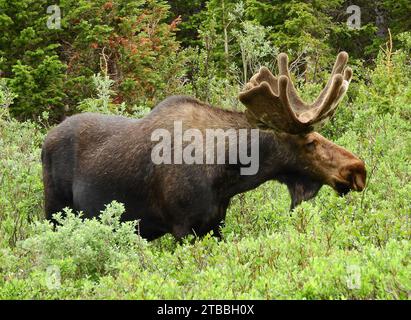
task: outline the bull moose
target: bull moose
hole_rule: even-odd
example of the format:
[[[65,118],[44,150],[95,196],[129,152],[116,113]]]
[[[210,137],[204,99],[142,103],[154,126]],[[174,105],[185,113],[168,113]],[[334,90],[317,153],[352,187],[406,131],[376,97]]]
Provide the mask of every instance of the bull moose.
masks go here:
[[[109,203],[114,200],[124,203],[126,209],[122,221],[139,220],[139,230],[142,237],[150,241],[170,232],[177,240],[191,233],[201,236],[213,230],[216,237],[220,235],[220,223],[224,220],[230,200],[235,195],[255,188],[268,180],[276,180],[287,185],[291,198],[291,208],[306,200],[314,198],[322,185],[328,184],[342,196],[351,190],[360,191],[365,187],[366,172],[364,162],[348,151],[313,131],[333,115],[338,104],[346,92],[352,77],[352,70],[346,66],[348,54],[342,51],[337,57],[331,77],[314,103],[308,104],[301,100],[291,80],[286,53],[278,56],[279,76],[275,77],[267,68],[263,67],[247,83],[239,98],[246,108],[246,112],[230,111],[212,107],[193,98],[184,96],[175,96],[167,98],[142,119],[136,119],[87,113],[71,116],[49,132],[42,148],[43,177],[45,189],[45,210],[47,218],[67,207],[83,212],[86,218],[94,217]],[[181,122],[184,129],[195,129],[202,132],[209,128],[238,131],[246,129],[249,138],[247,148],[252,148],[251,130],[258,129],[258,171],[253,174],[241,174],[243,163],[206,163],[158,164],[153,161],[152,152],[157,142],[152,139],[153,132],[157,129],[172,131],[176,121]]]

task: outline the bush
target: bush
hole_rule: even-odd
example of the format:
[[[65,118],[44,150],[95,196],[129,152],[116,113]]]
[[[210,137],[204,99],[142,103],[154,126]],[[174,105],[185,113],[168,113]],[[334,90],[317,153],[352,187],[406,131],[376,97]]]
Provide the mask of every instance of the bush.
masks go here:
[[[58,223],[55,230],[48,221],[34,223],[32,232],[33,236],[19,243],[19,245],[23,251],[33,255],[31,259],[38,263],[37,267],[44,268],[51,265],[57,265],[62,271],[62,276],[71,277],[77,279],[84,277],[96,278],[108,274],[115,269],[117,264],[126,258],[129,260],[138,259],[140,248],[145,243],[136,234],[137,221],[120,223],[120,218],[124,210],[124,205],[113,201],[102,213],[98,218],[83,220],[80,214],[75,214],[68,209],[53,216]]]
[[[37,222],[33,224],[30,231],[31,237],[19,242],[14,253],[4,249],[0,261],[0,269],[3,276],[2,285],[5,285],[3,277],[18,276],[8,286],[22,283],[19,279],[19,275],[15,273],[16,262],[22,268],[27,268],[25,271],[34,282],[40,281],[37,285],[45,291],[59,289],[55,286],[64,285],[64,281],[78,281],[84,279],[95,281],[104,276],[117,274],[123,261],[131,262],[137,267],[141,262],[141,266],[149,262],[149,257],[143,252],[147,243],[136,234],[137,221],[121,223],[120,218],[124,210],[124,206],[114,201],[102,212],[98,219],[83,220],[80,214],[75,214],[67,208],[63,213],[58,213],[54,217],[59,224],[55,227],[48,221]],[[0,291],[0,297],[8,294]],[[43,278],[37,280],[39,274]],[[33,295],[39,294],[41,298],[41,291]],[[6,291],[11,288],[6,286]],[[54,278],[58,274],[58,279]]]
[[[27,233],[28,225],[32,222],[43,218],[42,210],[43,188],[41,179],[40,146],[43,140],[44,135],[38,124],[30,121],[21,123],[9,118],[7,107],[0,109],[0,213],[0,248],[7,245],[13,245],[19,240],[27,237]]]

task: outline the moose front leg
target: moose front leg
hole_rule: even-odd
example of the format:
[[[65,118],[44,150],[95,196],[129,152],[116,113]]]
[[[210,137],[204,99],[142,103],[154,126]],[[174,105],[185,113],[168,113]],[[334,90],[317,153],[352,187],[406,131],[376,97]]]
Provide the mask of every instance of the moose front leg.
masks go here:
[[[184,238],[190,234],[193,234],[193,232],[192,228],[191,228],[185,224],[177,224],[172,227],[172,232],[171,232],[175,239],[175,240],[181,244],[182,244],[183,238]]]
[[[215,197],[201,200],[202,205],[197,207],[195,211],[193,207],[188,210],[177,210],[180,212],[179,217],[172,226],[171,232],[177,241],[181,242],[182,239],[188,235],[191,234],[197,237],[203,237],[212,231],[213,236],[220,240],[222,239],[221,229],[224,225],[224,222],[228,205],[229,205],[230,199],[218,200]],[[213,201],[215,205],[212,205]]]
[[[172,234],[176,240],[180,243],[182,243],[183,239],[190,234],[200,238],[203,237],[209,233],[212,232],[212,236],[217,238],[219,241],[222,240],[221,228],[223,227],[224,222],[220,222],[211,229],[207,229],[207,231],[203,230],[198,230],[197,232],[195,228],[189,228],[184,225],[177,225],[173,227]]]
[[[213,236],[217,238],[220,242],[222,239],[222,232],[221,234],[222,229],[225,225],[225,221],[227,209],[230,202],[230,199],[226,199],[222,201],[221,202],[218,209],[219,210],[218,215],[219,220],[218,220],[217,224],[213,227],[212,232],[213,230]]]
[[[208,233],[211,229],[212,235],[218,239],[220,242],[222,239],[222,229],[225,225],[225,221],[226,213],[230,200],[226,199],[227,200],[222,201],[218,207],[218,212],[216,212],[216,216],[217,218],[214,223],[212,227],[204,233]]]
[[[219,224],[212,229],[213,234],[212,235],[220,241],[222,240],[222,235],[221,230],[224,226],[224,221],[221,221]]]

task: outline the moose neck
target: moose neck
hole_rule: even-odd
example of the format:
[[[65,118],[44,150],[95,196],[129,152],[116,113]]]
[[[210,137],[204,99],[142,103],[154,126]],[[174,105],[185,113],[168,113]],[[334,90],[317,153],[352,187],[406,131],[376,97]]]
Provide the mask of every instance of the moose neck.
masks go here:
[[[256,174],[248,175],[241,174],[240,168],[236,167],[232,170],[224,170],[220,182],[222,196],[230,198],[237,194],[252,190],[268,180],[276,180],[287,185],[291,198],[291,208],[293,208],[304,200],[308,200],[314,197],[322,186],[321,182],[305,174],[303,169],[296,159],[296,146],[292,143],[293,139],[289,134],[276,132],[269,130],[259,130],[259,149],[258,170]],[[235,121],[237,130],[241,129],[237,124],[244,125],[244,121]],[[237,114],[238,119],[245,118],[245,114]],[[248,154],[251,154],[250,149],[248,149]],[[252,140],[249,135],[248,140]]]
[[[268,180],[278,180],[286,183],[285,178],[289,172],[293,172],[296,166],[292,150],[293,148],[287,139],[287,135],[268,130],[259,130],[258,145],[259,150],[258,155],[258,171],[254,174],[248,175],[242,174],[238,167],[234,170],[228,170],[224,176],[224,193],[231,197],[235,195],[255,188]],[[247,153],[251,154],[251,146],[249,143]],[[250,134],[248,138],[249,142],[251,139]]]

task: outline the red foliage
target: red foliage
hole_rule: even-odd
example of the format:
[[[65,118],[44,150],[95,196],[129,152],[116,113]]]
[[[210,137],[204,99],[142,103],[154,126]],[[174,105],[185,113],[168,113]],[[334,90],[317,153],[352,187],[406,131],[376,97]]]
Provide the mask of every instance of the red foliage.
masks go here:
[[[108,2],[103,5],[103,9],[106,10],[111,10],[113,7],[113,3],[110,1]]]
[[[116,82],[117,96],[113,98],[115,104],[126,103],[130,105],[153,100],[161,98],[162,94],[161,88],[169,84],[172,77],[167,71],[171,52],[178,50],[178,44],[175,39],[175,30],[181,22],[180,15],[171,22],[164,22],[167,17],[167,10],[158,5],[153,1],[150,7],[141,6],[141,10],[136,13],[117,12],[117,2],[113,0],[105,0],[99,3],[91,1],[97,6],[85,11],[83,15],[89,17],[91,26],[98,25],[102,21],[113,30],[108,34],[98,29],[89,30],[85,27],[80,28],[81,37],[76,38],[76,44],[79,49],[78,56],[71,58],[68,69],[73,77],[82,74],[86,68],[98,73],[101,63],[101,49],[106,49],[105,54],[107,55],[108,71]],[[93,39],[87,43],[86,47],[82,47],[87,36]],[[71,21],[80,18],[76,15],[71,18]],[[121,86],[122,81],[126,81],[126,86]]]
[[[173,31],[177,28],[178,25],[182,22],[181,15],[178,16],[178,17],[173,20],[169,26],[170,30]]]
[[[115,96],[112,101],[113,101],[114,104],[120,104],[125,101],[124,100],[124,99],[121,94],[119,94]]]
[[[145,44],[150,42],[150,39],[146,37],[142,37],[139,39],[140,45],[145,45]]]

